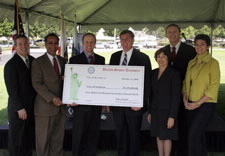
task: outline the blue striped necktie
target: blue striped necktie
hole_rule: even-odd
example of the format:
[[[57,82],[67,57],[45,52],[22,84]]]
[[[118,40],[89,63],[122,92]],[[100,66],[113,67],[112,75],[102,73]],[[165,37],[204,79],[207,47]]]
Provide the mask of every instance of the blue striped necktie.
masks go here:
[[[125,65],[126,67],[127,63],[127,54],[124,54],[124,59],[122,63],[122,65]]]

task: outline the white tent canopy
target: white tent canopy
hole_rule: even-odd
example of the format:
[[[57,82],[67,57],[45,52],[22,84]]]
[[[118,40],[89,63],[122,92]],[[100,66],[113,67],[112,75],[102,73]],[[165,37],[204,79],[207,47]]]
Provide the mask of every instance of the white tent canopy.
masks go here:
[[[119,28],[124,29],[132,26],[135,29],[140,29],[147,27],[150,29],[154,29],[161,25],[164,26],[170,23],[176,23],[183,27],[190,25],[197,27],[207,24],[212,26],[220,24],[225,25],[225,0],[151,0],[19,0],[20,6],[23,13],[23,18],[25,21],[25,14],[29,14],[29,22],[32,23],[37,22],[51,24],[59,24],[61,16],[61,14],[64,14],[65,21],[72,26],[74,22],[75,22],[83,28],[86,29],[97,30],[102,27],[108,29]],[[13,20],[14,10],[14,0],[0,0],[0,18],[7,17]]]

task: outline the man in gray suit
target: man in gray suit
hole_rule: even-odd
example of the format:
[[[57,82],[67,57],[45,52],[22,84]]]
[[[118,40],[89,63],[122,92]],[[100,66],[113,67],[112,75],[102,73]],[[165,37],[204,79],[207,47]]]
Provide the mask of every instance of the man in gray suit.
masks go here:
[[[62,57],[55,55],[58,49],[59,39],[56,34],[48,34],[45,38],[45,46],[48,52],[34,60],[32,66],[32,82],[33,86],[37,93],[37,97],[36,97],[34,106],[35,124],[36,142],[36,146],[37,156],[63,156],[63,142],[64,134],[65,108],[62,103],[61,99],[62,97],[63,77],[64,69],[66,61]]]

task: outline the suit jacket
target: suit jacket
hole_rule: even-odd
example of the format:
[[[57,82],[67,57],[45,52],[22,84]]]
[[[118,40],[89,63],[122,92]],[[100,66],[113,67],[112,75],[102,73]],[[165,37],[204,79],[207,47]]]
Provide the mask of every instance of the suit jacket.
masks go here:
[[[133,52],[131,56],[130,60],[128,64],[130,66],[144,66],[145,68],[144,88],[144,105],[143,103],[144,108],[147,108],[149,104],[150,86],[150,81],[151,69],[151,65],[149,57],[145,54],[136,49],[133,49]],[[113,53],[110,60],[110,65],[120,65],[120,60],[122,52],[123,51],[120,51]]]
[[[152,94],[150,102],[150,108],[149,113],[153,109],[163,110],[167,109],[170,117],[176,118],[180,102],[181,85],[179,84],[182,84],[178,82],[182,81],[180,79],[179,73],[175,70],[168,66],[165,70],[164,72],[158,80],[158,78],[159,68],[156,69],[152,71],[152,77],[151,81],[152,89]]]
[[[34,114],[38,116],[53,116],[60,112],[65,112],[65,106],[61,106],[59,107],[55,106],[52,102],[53,98],[56,97],[62,98],[63,82],[62,78],[57,76],[53,66],[46,53],[33,61],[32,66],[32,83],[37,93],[37,95],[35,101],[34,110]],[[66,62],[64,58],[57,56],[61,69],[61,76],[63,76]]]
[[[84,52],[82,52],[82,53],[76,56],[71,57],[69,61],[69,64],[89,64],[86,56]],[[99,65],[104,65],[105,63],[105,58],[97,54],[94,54],[95,60],[94,64]],[[80,105],[73,108],[75,109],[73,110],[78,111],[86,111],[91,110],[89,109],[93,106],[81,105]]]
[[[182,42],[181,42],[180,46],[177,52],[174,63],[170,65],[172,66],[171,67],[175,69],[179,72],[181,79],[182,80],[184,80],[188,64],[188,62],[196,56],[196,52],[194,48],[193,47]],[[166,51],[171,53],[171,50],[170,45],[168,45],[164,47],[166,50]]]
[[[35,59],[31,56],[28,56],[30,62],[30,66],[28,70],[27,66],[20,56],[16,53],[6,64],[4,70],[4,75],[6,87],[9,95],[8,101],[8,105],[9,119],[11,119],[11,116],[16,113],[16,117],[18,117],[17,112],[17,111],[22,109],[25,108],[27,112],[29,118],[30,115],[33,116],[33,111],[34,99],[36,94],[35,91],[32,86],[31,79],[31,73],[29,69],[31,69],[31,62]]]

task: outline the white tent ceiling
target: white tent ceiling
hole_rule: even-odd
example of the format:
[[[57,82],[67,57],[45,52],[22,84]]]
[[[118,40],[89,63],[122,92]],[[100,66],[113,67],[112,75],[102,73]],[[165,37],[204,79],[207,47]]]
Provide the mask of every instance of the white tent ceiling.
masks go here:
[[[192,25],[196,27],[200,27],[204,24],[210,25],[219,24],[225,25],[225,0],[19,0],[21,10],[22,10],[23,19],[25,20],[25,14],[29,13],[29,23],[34,23],[35,22],[53,24],[59,24],[62,12],[68,25],[74,22],[80,25],[85,29],[97,30],[102,27],[108,29],[112,29],[116,27],[122,29],[132,27],[135,29],[141,29],[145,27],[152,29],[154,29],[161,25],[165,26],[169,23],[178,23],[182,28],[188,25]],[[0,19],[6,16],[7,17],[13,20],[14,11],[14,0],[0,0]]]

